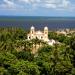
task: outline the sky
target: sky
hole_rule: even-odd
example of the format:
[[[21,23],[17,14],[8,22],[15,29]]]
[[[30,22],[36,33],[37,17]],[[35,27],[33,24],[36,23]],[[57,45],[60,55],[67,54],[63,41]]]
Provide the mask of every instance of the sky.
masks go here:
[[[0,0],[0,16],[47,16],[56,17],[54,16],[59,17],[59,16],[62,17],[75,17],[75,0]]]

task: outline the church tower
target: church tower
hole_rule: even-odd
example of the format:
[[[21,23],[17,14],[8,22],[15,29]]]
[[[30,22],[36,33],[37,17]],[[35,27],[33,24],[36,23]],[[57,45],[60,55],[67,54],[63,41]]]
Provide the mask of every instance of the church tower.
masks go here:
[[[34,37],[35,31],[35,27],[33,25],[30,30],[31,37],[29,38],[33,39]]]
[[[44,27],[44,41],[48,41],[48,27]]]

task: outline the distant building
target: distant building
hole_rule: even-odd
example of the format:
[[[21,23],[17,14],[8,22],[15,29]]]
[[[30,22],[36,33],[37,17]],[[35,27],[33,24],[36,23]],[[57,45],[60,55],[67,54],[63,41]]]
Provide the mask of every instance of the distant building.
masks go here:
[[[67,34],[68,33],[64,30],[60,30],[56,32],[58,34],[62,34],[66,36]]]
[[[35,27],[32,26],[30,29],[30,33],[28,35],[28,40],[34,39],[38,38],[39,40],[48,41],[49,40],[48,37],[48,27],[44,27],[44,31],[43,32],[39,30],[40,31],[35,31]]]
[[[34,26],[33,25],[30,29],[30,31],[28,35],[27,34],[27,39],[30,40],[38,38],[39,40],[43,40],[43,41],[48,43],[50,45],[54,45],[56,43],[55,40],[51,39],[50,41],[48,38],[48,27],[44,27],[44,31],[39,31],[41,30],[37,31],[36,31]]]

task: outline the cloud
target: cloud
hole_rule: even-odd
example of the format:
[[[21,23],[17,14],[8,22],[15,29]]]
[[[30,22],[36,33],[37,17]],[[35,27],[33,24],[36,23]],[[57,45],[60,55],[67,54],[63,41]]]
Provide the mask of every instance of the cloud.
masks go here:
[[[75,6],[74,3],[73,3],[69,0],[3,0],[3,4],[0,5],[0,9],[10,9],[23,10],[31,10],[39,8],[40,10],[40,8],[44,8],[50,10],[50,9],[57,10],[75,10]]]
[[[0,6],[0,9],[3,10],[18,10],[23,8],[24,7],[17,4],[13,1],[11,0],[3,0],[3,2]]]
[[[41,7],[48,8],[52,8],[56,10],[59,9],[66,9],[70,7],[71,6],[71,2],[68,0],[45,0],[41,2]],[[43,5],[44,5],[44,6],[43,7]]]
[[[28,4],[31,3],[31,0],[19,0],[19,2],[23,2]]]
[[[41,7],[49,9],[60,10],[64,10],[62,9],[66,10],[70,8],[71,9],[72,7],[73,9],[72,4],[69,0],[18,0],[22,3],[23,1],[26,5],[27,2],[27,4],[31,4],[31,5],[36,7],[36,8],[40,7],[39,8]]]
[[[14,4],[14,2],[7,0],[2,1],[4,2],[4,3],[0,5],[0,8],[5,9],[12,9],[16,8],[16,4]]]
[[[17,1],[28,3],[34,3],[41,2],[41,0],[19,0]]]

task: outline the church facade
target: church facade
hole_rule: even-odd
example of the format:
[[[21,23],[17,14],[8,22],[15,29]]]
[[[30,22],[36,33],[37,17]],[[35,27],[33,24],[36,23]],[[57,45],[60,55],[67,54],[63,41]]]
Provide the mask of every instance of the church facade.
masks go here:
[[[49,38],[48,40],[48,27],[44,27],[44,30],[42,31],[38,30],[40,31],[36,31],[34,26],[33,25],[30,29],[30,31],[28,35],[27,34],[27,39],[30,40],[38,38],[40,40],[42,40],[48,42]]]

